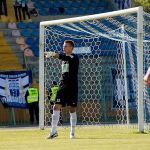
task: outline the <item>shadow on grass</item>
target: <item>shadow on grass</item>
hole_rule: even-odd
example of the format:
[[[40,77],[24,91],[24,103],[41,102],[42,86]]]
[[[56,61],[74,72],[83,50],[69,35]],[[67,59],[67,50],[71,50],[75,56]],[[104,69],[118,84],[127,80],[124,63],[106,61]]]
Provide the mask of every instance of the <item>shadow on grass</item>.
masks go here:
[[[133,132],[133,134],[150,134],[150,132]]]

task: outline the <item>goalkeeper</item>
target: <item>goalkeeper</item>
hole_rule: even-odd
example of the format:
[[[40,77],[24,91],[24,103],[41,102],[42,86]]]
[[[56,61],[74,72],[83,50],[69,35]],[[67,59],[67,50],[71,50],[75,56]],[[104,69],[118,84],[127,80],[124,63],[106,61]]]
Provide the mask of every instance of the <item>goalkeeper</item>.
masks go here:
[[[54,138],[58,136],[57,129],[57,125],[59,120],[61,108],[65,106],[69,106],[70,118],[71,129],[70,130],[70,138],[75,138],[75,128],[77,121],[76,109],[77,105],[78,89],[78,73],[79,59],[77,55],[75,54],[73,54],[74,42],[70,40],[65,40],[63,46],[64,54],[61,54],[53,52],[47,52],[45,56],[48,57],[58,58],[58,59],[62,60],[62,67],[61,65],[62,71],[61,80],[57,94],[54,107],[53,106],[52,125],[51,131],[49,134],[47,138],[50,139]]]

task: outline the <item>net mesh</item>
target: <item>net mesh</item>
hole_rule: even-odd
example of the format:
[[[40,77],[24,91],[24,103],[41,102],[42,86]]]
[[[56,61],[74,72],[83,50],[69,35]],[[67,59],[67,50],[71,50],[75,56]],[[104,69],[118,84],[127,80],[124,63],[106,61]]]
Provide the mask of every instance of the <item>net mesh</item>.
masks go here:
[[[80,59],[78,79],[78,87],[79,91],[78,96],[78,106],[77,110],[78,118],[78,124],[110,124],[126,124],[128,119],[130,123],[137,123],[137,92],[138,89],[137,78],[138,80],[137,71],[137,18],[136,14],[131,15],[125,15],[114,17],[110,17],[103,19],[97,19],[90,21],[86,21],[46,26],[44,32],[44,52],[53,51],[62,53],[63,51],[62,47],[64,40],[73,40],[75,43],[74,53],[77,53]],[[50,58],[44,58],[45,70],[45,95],[44,104],[45,116],[44,122],[45,126],[51,125],[51,117],[49,95],[50,88],[53,81],[60,82],[61,70],[61,60]],[[149,56],[150,42],[149,44],[150,35],[148,34],[150,27],[149,20],[150,22],[150,15],[144,12],[144,71],[146,72],[147,68],[149,65]],[[146,128],[149,129],[149,125],[150,103],[148,87],[144,87],[144,107]],[[68,107],[62,109],[62,116],[63,124],[69,124],[69,118]]]

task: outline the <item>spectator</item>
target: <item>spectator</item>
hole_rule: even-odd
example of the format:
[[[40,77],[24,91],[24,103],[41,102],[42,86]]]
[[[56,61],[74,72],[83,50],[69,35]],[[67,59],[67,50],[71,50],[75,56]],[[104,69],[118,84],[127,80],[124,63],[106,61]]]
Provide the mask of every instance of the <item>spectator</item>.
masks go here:
[[[30,123],[33,124],[34,124],[34,114],[36,118],[36,123],[39,124],[39,98],[38,89],[33,87],[33,85],[31,84],[27,91],[25,95],[25,100],[26,98],[27,105],[29,109],[30,119]]]
[[[21,0],[14,0],[14,8],[16,20],[18,23],[18,21],[22,21],[22,17],[21,10],[22,9]],[[19,16],[18,18],[18,14],[19,12]]]
[[[7,7],[6,0],[0,0],[0,15],[3,15],[3,13],[6,17],[7,15]],[[3,9],[2,7],[3,4]],[[4,14],[3,12],[4,10]],[[2,12],[2,10],[3,10],[3,11]]]
[[[38,16],[38,12],[34,6],[34,3],[30,0],[28,2],[28,10],[30,15],[34,17],[37,17]]]
[[[28,9],[28,2],[30,1],[26,0],[21,0],[22,7],[23,19],[26,20],[26,13],[28,17],[28,19],[30,19],[30,15]]]

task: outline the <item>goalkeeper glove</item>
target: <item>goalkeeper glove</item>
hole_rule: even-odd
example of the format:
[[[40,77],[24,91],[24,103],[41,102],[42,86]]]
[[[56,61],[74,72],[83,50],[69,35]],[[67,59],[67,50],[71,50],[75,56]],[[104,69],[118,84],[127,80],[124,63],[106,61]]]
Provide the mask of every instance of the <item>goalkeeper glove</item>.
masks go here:
[[[52,57],[56,56],[56,53],[54,52],[46,52],[45,55],[46,58]]]

